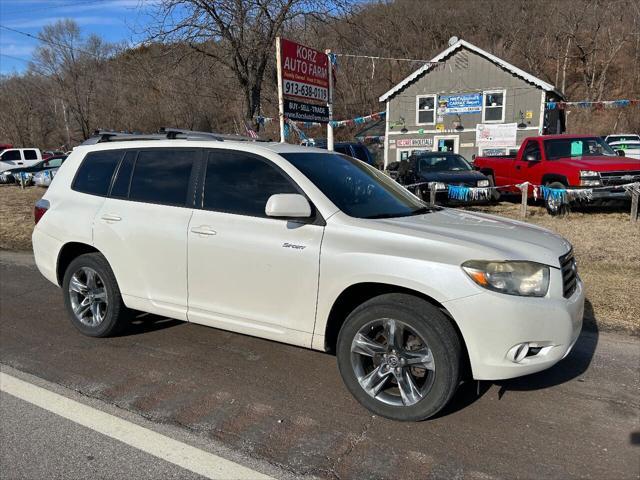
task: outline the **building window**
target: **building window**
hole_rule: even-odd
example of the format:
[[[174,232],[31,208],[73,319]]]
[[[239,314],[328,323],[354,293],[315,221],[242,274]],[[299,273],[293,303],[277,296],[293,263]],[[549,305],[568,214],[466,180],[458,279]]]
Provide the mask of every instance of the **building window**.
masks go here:
[[[499,123],[504,122],[505,112],[504,103],[506,90],[497,90],[493,91],[483,91],[483,123]]]
[[[416,97],[416,125],[431,125],[435,124],[435,113],[436,95],[422,95]]]

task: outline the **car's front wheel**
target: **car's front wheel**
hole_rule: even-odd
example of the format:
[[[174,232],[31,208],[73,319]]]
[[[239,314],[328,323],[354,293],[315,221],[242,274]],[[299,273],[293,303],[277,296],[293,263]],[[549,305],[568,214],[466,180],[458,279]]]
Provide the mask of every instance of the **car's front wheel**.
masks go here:
[[[449,402],[459,384],[461,357],[461,345],[457,334],[447,317],[435,306],[419,298],[404,294],[386,294],[371,299],[354,310],[346,320],[339,334],[337,349],[338,366],[345,384],[358,401],[372,412],[391,419],[406,421],[422,420],[433,416]]]
[[[73,325],[83,334],[94,337],[104,337],[116,334],[125,326],[129,317],[129,311],[124,304],[114,275],[105,257],[97,252],[79,256],[70,263],[65,273],[62,287],[65,306],[68,311]]]

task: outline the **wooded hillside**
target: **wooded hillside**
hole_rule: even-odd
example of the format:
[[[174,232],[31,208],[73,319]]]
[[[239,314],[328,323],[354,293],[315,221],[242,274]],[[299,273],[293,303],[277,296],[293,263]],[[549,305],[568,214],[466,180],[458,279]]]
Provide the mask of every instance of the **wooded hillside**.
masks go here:
[[[85,139],[96,128],[150,132],[162,126],[244,133],[244,122],[255,125],[256,115],[277,116],[274,38],[279,34],[322,50],[330,48],[334,53],[428,60],[446,48],[450,36],[460,37],[557,86],[571,100],[640,99],[640,1],[636,0],[402,0],[374,2],[299,0],[162,0],[155,11],[157,21],[148,26],[143,44],[133,50],[107,43],[98,37],[85,35],[71,19],[47,26],[40,33],[41,42],[25,74],[0,77],[0,142],[47,148],[70,147]],[[337,119],[366,115],[383,109],[377,98],[422,63],[339,56],[334,113]],[[640,130],[640,106],[598,110],[572,108],[568,116],[569,132],[601,134]],[[276,138],[274,126],[269,125],[262,136]],[[349,137],[354,132],[340,128],[338,137]]]

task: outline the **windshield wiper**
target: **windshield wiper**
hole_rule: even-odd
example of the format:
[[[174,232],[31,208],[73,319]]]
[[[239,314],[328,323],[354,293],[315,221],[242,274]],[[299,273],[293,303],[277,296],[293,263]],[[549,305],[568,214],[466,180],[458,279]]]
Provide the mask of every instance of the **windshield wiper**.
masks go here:
[[[396,218],[409,216],[422,215],[420,214],[430,213],[438,209],[437,207],[430,207],[424,206],[410,212],[406,213],[384,213],[363,217],[367,219],[373,219]]]

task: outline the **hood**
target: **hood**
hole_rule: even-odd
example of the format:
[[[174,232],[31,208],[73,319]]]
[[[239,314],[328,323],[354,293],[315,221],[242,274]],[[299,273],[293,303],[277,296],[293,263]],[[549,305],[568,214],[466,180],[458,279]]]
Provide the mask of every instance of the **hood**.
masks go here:
[[[429,182],[441,182],[454,185],[459,183],[466,184],[470,184],[471,186],[475,186],[478,180],[486,180],[487,178],[485,175],[478,171],[472,170],[468,170],[464,171],[452,171],[430,172],[420,172],[419,176],[421,180]]]
[[[583,170],[603,171],[640,170],[640,162],[639,160],[627,157],[613,156],[597,156],[595,157],[574,157],[570,159],[562,160],[563,164],[567,164]]]
[[[459,257],[460,262],[472,259],[495,260],[523,260],[534,261],[559,268],[559,257],[567,253],[571,248],[571,244],[565,239],[552,231],[525,223],[497,216],[445,208],[422,215],[387,219],[371,220],[370,226],[376,229],[405,236],[418,237],[433,243],[433,254],[438,256],[438,245],[447,250],[447,256],[454,255]]]

